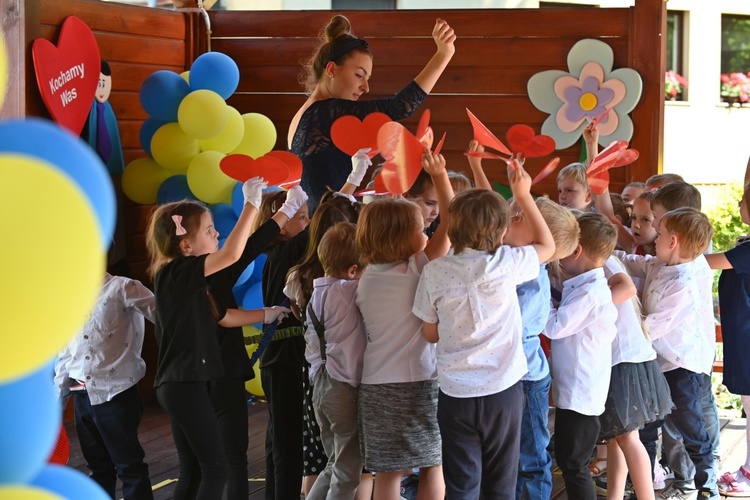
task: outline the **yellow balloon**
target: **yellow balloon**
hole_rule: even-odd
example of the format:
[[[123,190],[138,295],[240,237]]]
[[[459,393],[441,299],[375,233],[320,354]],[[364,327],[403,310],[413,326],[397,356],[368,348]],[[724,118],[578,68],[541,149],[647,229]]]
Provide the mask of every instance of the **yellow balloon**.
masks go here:
[[[275,127],[272,121],[265,116],[257,113],[247,113],[242,115],[244,126],[244,134],[240,144],[230,153],[235,154],[244,154],[250,156],[255,159],[264,155],[273,149],[276,142],[277,136]]]
[[[19,377],[38,369],[58,352],[83,325],[96,299],[105,271],[105,254],[101,244],[101,234],[95,213],[86,196],[68,176],[57,168],[39,159],[20,155],[0,154],[0,206],[7,215],[0,219],[0,234],[4,235],[0,251],[0,298],[5,314],[0,315],[0,330],[3,334],[3,347],[0,351],[0,383]]]
[[[161,167],[151,158],[141,158],[133,161],[126,166],[122,176],[122,188],[126,196],[135,202],[146,205],[157,203],[157,194],[160,186],[166,179],[177,173],[173,170],[168,170]]]
[[[201,153],[190,162],[187,172],[187,180],[190,191],[199,199],[209,204],[222,203],[231,200],[233,190],[237,182],[225,174],[220,168],[220,162],[226,155],[213,151],[207,151]]]
[[[15,485],[13,486],[0,486],[0,500],[65,500],[64,498],[47,490],[36,488],[36,487],[20,485]]]
[[[217,136],[226,126],[229,112],[225,100],[218,94],[210,90],[201,89],[192,92],[183,98],[178,109],[178,122],[185,133],[191,137],[200,140],[208,139]]]
[[[6,93],[9,75],[8,58],[5,44],[2,32],[0,30],[0,110],[2,109]]]
[[[241,114],[234,107],[228,106],[228,118],[227,123],[223,130],[217,135],[209,139],[199,141],[202,151],[217,151],[223,153],[228,153],[236,148],[240,143],[243,137],[245,129],[244,121]]]
[[[190,72],[189,70],[181,73],[180,76],[182,78],[189,84],[189,76]]]
[[[172,122],[164,125],[157,130],[154,134],[151,141],[151,150],[153,158],[159,165],[165,168],[175,170],[181,170],[186,169],[192,159],[200,153],[200,147],[198,141],[186,134],[177,122]]]
[[[254,363],[253,369],[255,374],[254,378],[245,382],[245,387],[247,392],[254,395],[258,397],[264,397],[265,395],[262,387],[259,363],[259,360]],[[257,349],[259,344],[254,344],[250,345],[247,345],[246,348],[249,358]]]

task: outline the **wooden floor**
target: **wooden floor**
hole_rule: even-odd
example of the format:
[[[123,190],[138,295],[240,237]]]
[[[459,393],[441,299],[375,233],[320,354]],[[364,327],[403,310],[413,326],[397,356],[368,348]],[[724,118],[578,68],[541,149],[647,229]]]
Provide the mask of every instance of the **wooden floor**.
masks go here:
[[[171,500],[178,472],[178,462],[167,417],[157,405],[149,405],[146,409],[139,431],[141,442],[145,450],[154,491],[155,500]],[[250,445],[248,451],[250,491],[249,500],[260,500],[264,498],[265,482],[264,438],[267,421],[267,410],[264,402],[249,406]],[[745,419],[721,419],[721,441],[723,456],[723,470],[737,470],[745,459]],[[69,422],[66,427],[70,440],[71,450],[69,465],[87,473],[84,459],[81,455],[73,423]],[[567,500],[562,478],[558,469],[554,469],[552,500]],[[550,421],[554,418],[552,413]]]

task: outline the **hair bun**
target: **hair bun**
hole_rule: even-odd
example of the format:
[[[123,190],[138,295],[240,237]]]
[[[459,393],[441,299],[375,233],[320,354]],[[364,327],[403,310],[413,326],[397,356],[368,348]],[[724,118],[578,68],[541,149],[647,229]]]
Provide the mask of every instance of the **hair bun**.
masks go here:
[[[341,15],[335,15],[325,28],[325,37],[327,42],[329,42],[337,38],[337,37],[351,33],[351,24],[345,16]]]

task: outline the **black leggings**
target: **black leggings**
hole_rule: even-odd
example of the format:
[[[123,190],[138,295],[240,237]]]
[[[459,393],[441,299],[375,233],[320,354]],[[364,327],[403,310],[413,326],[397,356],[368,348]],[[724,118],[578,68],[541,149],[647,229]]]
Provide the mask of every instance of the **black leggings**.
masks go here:
[[[170,418],[172,433],[180,464],[179,478],[174,494],[174,500],[215,500],[221,498],[228,474],[228,467],[223,445],[219,422],[210,400],[207,382],[180,382],[178,383],[164,383],[156,389],[158,401]]]
[[[248,406],[244,380],[240,378],[234,378],[210,382],[210,397],[218,419],[229,468],[229,472],[227,484],[227,500],[247,499],[249,494],[247,450],[249,442],[248,437]]]

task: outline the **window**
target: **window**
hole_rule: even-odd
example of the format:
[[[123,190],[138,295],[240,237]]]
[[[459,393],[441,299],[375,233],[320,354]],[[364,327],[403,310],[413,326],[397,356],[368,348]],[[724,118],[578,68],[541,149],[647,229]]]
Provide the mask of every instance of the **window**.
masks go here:
[[[687,100],[687,86],[685,77],[683,41],[684,35],[685,14],[681,11],[668,11],[667,15],[666,68],[667,72],[666,83],[666,93],[665,98],[672,100]]]
[[[722,15],[721,58],[720,93],[721,99],[732,104],[747,102],[750,98],[750,16],[728,15]]]

